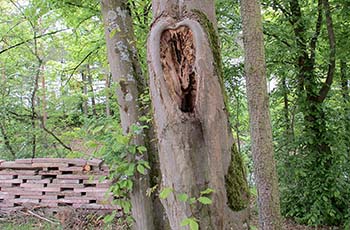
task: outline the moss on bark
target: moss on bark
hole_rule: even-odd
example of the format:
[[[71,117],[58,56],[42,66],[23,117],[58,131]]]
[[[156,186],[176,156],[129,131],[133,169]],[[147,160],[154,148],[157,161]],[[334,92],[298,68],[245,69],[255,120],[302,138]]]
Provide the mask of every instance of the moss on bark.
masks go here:
[[[207,35],[209,44],[213,54],[215,75],[217,75],[221,86],[222,92],[224,99],[224,103],[226,107],[226,111],[230,111],[227,109],[228,103],[227,95],[224,89],[224,77],[222,64],[221,51],[218,34],[213,24],[208,18],[205,13],[199,10],[193,9],[192,8],[190,17],[195,19],[196,20],[201,24]]]
[[[248,185],[246,179],[246,174],[243,162],[241,157],[234,143],[231,148],[231,160],[229,168],[227,173],[225,177],[228,202],[228,206],[234,211],[239,211],[244,209],[248,206],[249,200],[249,190]],[[222,63],[220,46],[219,39],[217,32],[212,22],[208,18],[205,13],[198,10],[192,9],[190,17],[198,21],[203,27],[207,35],[209,44],[211,48],[213,54],[214,64],[213,62],[215,74],[219,79],[223,96],[224,98],[224,103],[226,107],[226,111],[228,112],[228,102],[227,95],[225,91],[224,82],[224,77]]]
[[[238,152],[235,144],[232,145],[231,152],[231,162],[228,171],[227,175],[225,176],[227,196],[228,198],[228,204],[231,209],[235,211],[239,211],[244,209],[248,206],[249,202],[249,189],[246,180],[246,173],[242,159]]]

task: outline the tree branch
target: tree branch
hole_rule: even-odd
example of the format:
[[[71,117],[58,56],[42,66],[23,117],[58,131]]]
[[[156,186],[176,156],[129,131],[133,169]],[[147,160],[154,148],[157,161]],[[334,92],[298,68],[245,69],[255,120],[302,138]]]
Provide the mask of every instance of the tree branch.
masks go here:
[[[100,47],[99,45],[98,47],[97,47],[93,50],[88,53],[79,63],[78,65],[74,67],[69,77],[68,78],[68,79],[63,86],[64,88],[67,85],[73,76],[75,72],[85,61],[86,60],[94,53],[97,52]]]
[[[72,151],[72,148],[64,143],[63,142],[63,141],[58,138],[54,133],[46,128],[43,123],[41,119],[43,130],[49,134],[55,139],[65,148],[70,151]]]
[[[343,99],[345,103],[349,102],[349,96],[350,98],[349,91],[348,79],[347,72],[347,62],[345,60],[341,60],[340,63],[340,69],[341,75],[340,73],[341,83],[342,93]]]
[[[42,38],[43,37],[48,36],[61,32],[68,30],[67,28],[65,29],[63,29],[47,33],[41,35],[35,36],[34,37],[23,41],[9,47],[0,51],[0,55],[1,54],[12,49],[27,43],[36,39]]]
[[[291,16],[292,18],[292,14],[289,12],[288,12],[286,8],[285,8],[279,3],[275,0],[273,2],[273,7],[276,9],[280,10],[283,14],[288,20],[291,24],[292,23]]]
[[[335,36],[334,32],[333,23],[330,10],[329,1],[327,0],[322,0],[325,11],[326,22],[328,35],[329,47],[330,45],[329,61],[327,75],[326,81],[325,82],[320,90],[318,98],[317,98],[319,102],[323,102],[325,99],[332,85],[335,71],[336,63],[336,47]]]
[[[85,6],[81,4],[73,3],[75,2],[64,1],[63,3],[69,6],[77,7],[80,8],[87,9],[95,13],[99,13],[99,11],[95,9],[98,9],[96,8],[95,7],[93,8],[94,7]]]
[[[5,36],[7,35],[16,27],[22,23],[24,21],[20,21],[18,22],[6,31],[6,34],[5,32],[3,37],[2,35],[2,38],[0,40],[4,42],[6,45]]]
[[[278,36],[275,34],[273,34],[265,30],[263,31],[265,35],[275,38],[278,42],[279,41],[284,44],[288,47],[290,48],[292,47],[287,41],[283,40]]]
[[[41,69],[42,61],[39,57],[38,59],[38,66],[35,77],[34,81],[34,85],[33,90],[31,97],[31,121],[32,129],[35,130],[36,126],[35,120],[37,115],[36,116],[35,105],[36,94],[38,90],[38,82],[40,74]],[[36,142],[37,138],[35,132],[33,132],[32,139],[32,158],[35,158],[36,152]],[[37,49],[36,38],[35,41],[35,54],[38,58],[37,53]]]
[[[323,20],[322,13],[322,0],[318,0],[318,17],[317,19],[315,32],[310,42],[310,47],[311,51],[310,52],[310,56],[312,68],[314,67],[315,61],[315,53],[317,41],[320,34],[322,23],[322,18]]]
[[[53,132],[48,129],[43,125],[43,130],[49,134],[56,140],[65,148],[71,151],[72,151],[72,148],[67,145],[54,134]],[[9,111],[7,112],[17,117],[15,118],[23,122],[27,122],[29,120],[27,119],[32,117],[31,115],[23,114],[19,114],[15,112],[11,111]],[[35,114],[35,118],[41,121],[42,123],[42,119],[36,112]]]
[[[14,159],[16,159],[16,154],[11,145],[10,140],[6,132],[4,125],[1,122],[0,125],[0,130],[3,137],[4,138],[4,142],[6,147],[10,152]]]

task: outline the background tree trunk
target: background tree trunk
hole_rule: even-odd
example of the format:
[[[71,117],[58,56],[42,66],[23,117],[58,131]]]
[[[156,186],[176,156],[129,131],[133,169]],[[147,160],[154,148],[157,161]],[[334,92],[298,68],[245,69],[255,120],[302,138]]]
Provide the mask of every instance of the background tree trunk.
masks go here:
[[[90,66],[89,63],[86,67],[88,81],[89,87],[89,91],[91,95],[90,94],[91,98],[91,101],[92,113],[95,118],[97,116],[96,105],[95,95],[93,85],[92,74],[90,70]]]
[[[140,113],[137,101],[140,91],[144,85],[144,80],[140,70],[136,49],[134,45],[134,38],[132,22],[129,9],[127,4],[128,0],[102,0],[102,13],[104,18],[105,34],[107,44],[108,58],[113,80],[119,84],[117,91],[118,101],[120,113],[121,124],[124,134],[130,133],[130,126],[137,123],[139,120]],[[135,220],[134,229],[141,230],[150,230],[155,229],[153,221],[153,214],[151,201],[150,197],[146,196],[146,191],[149,187],[149,177],[136,173],[134,183],[133,190],[131,196],[132,210],[132,214]],[[136,135],[133,140],[133,144],[138,145],[144,145],[144,141],[141,135]],[[148,160],[145,154],[144,159]]]
[[[86,76],[84,72],[85,71],[81,71],[81,74],[83,86],[83,91],[82,106],[82,110],[85,116],[89,115],[88,114],[88,98],[87,81]]]
[[[16,158],[16,153],[12,146],[10,141],[10,137],[7,134],[6,129],[4,124],[6,124],[1,122],[0,122],[0,131],[4,141],[4,143],[6,147],[11,154],[13,160],[17,159]]]
[[[106,94],[105,92],[106,102],[105,101],[106,105],[105,111],[106,117],[110,117],[111,115],[110,98],[111,79],[111,74],[110,76],[109,70],[106,70],[105,79],[105,86]]]
[[[350,123],[349,119],[350,115],[349,102],[350,95],[349,94],[349,82],[347,62],[345,60],[341,60],[340,63],[340,71],[341,85],[341,89],[344,105],[344,124],[345,133],[349,134],[350,128]],[[346,148],[347,150],[347,154],[350,160],[350,148],[349,144]],[[350,143],[350,138],[348,134],[345,138],[345,139],[347,142],[345,143]]]
[[[260,6],[258,0],[241,0],[241,12],[243,24],[243,29],[245,56],[245,69],[250,120],[252,147],[252,152],[254,163],[254,172],[258,193],[259,219],[259,229],[264,230],[275,230],[282,229],[281,222],[279,197],[278,182],[274,158],[274,153],[272,139],[272,131],[269,110],[269,104],[267,90],[265,61],[264,44]]]
[[[170,0],[166,1],[154,0],[153,5],[154,20],[148,42],[148,53],[150,76],[150,87],[155,119],[155,124],[158,141],[158,149],[162,179],[162,188],[171,188],[173,192],[165,199],[161,200],[166,211],[172,229],[181,229],[181,222],[187,218],[196,218],[200,225],[200,229],[236,229],[242,230],[248,227],[248,213],[246,208],[248,203],[248,189],[242,162],[232,138],[224,96],[221,60],[216,27],[214,1],[203,0],[187,1],[180,1]],[[191,197],[200,197],[200,192],[208,188],[216,190],[211,197],[213,203],[209,205],[203,205],[198,202],[193,205],[180,201],[177,196],[183,193]]]
[[[42,126],[46,127],[47,117],[47,113],[46,108],[47,104],[46,97],[46,86],[45,71],[45,67],[44,63],[41,67],[41,81],[42,95],[41,99],[42,113],[41,111],[42,117]]]

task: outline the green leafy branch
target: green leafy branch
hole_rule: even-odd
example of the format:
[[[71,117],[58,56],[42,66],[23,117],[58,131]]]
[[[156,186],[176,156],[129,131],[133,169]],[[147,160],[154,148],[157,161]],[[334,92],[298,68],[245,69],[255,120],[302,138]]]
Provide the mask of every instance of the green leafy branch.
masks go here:
[[[200,192],[200,196],[198,197],[191,197],[187,194],[185,193],[181,193],[175,194],[174,189],[169,187],[164,187],[159,194],[159,198],[162,199],[166,199],[168,198],[170,194],[174,193],[175,196],[182,202],[187,203],[190,205],[191,211],[192,211],[195,204],[199,202],[200,203],[204,205],[208,205],[212,204],[212,200],[208,196],[215,192],[213,189],[209,188]],[[187,218],[186,218],[181,221],[181,226],[183,227],[187,226],[192,230],[198,230],[199,228],[199,219],[197,218],[192,214],[193,215]]]

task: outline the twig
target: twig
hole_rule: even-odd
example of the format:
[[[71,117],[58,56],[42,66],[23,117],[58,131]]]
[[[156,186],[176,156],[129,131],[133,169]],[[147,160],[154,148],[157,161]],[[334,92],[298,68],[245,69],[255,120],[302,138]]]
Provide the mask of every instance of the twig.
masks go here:
[[[64,88],[67,85],[73,76],[75,72],[85,61],[86,60],[93,54],[98,51],[98,49],[101,47],[99,46],[97,47],[93,50],[88,53],[80,62],[76,67],[75,66],[72,72],[68,78],[68,79],[63,86]]]
[[[43,127],[44,131],[46,131],[48,133],[55,139],[65,148],[70,151],[73,151],[71,147],[70,147],[64,143],[63,142],[63,141],[58,138],[53,132],[49,130],[44,126]]]
[[[48,219],[37,214],[29,210],[27,210],[28,213],[40,219],[48,222],[52,224],[56,224],[57,226],[58,223]]]
[[[330,49],[329,54],[329,61],[327,75],[326,81],[324,82],[322,87],[320,90],[318,98],[318,102],[323,102],[325,99],[332,85],[335,72],[336,64],[336,42],[332,17],[329,2],[328,0],[323,0],[323,4],[325,12],[326,21],[328,36],[329,45]]]
[[[9,47],[0,51],[0,55],[1,54],[12,49],[24,44],[25,44],[33,40],[47,36],[55,34],[61,32],[68,30],[69,29],[62,29],[60,30],[59,30],[47,33],[40,35],[34,37],[23,41]]]

